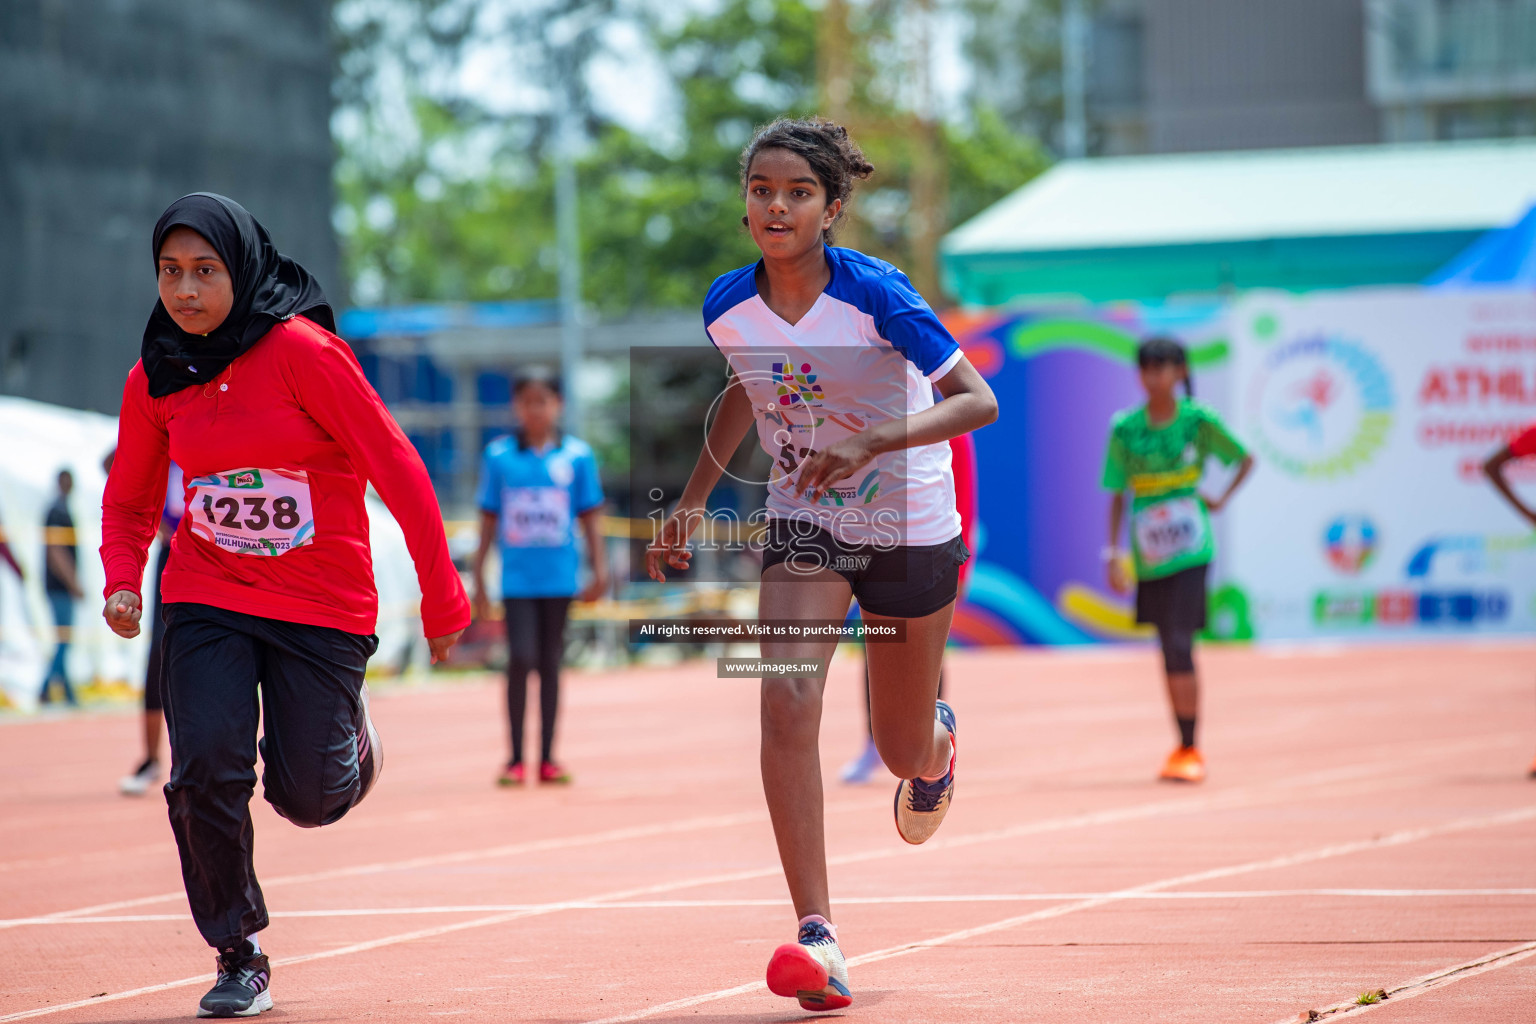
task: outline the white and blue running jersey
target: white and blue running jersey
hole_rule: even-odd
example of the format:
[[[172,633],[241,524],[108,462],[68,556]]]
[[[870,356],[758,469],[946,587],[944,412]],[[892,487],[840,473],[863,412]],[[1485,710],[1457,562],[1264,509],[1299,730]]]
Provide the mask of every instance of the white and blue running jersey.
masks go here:
[[[943,442],[883,453],[846,480],[837,482],[818,502],[793,492],[797,469],[814,452],[883,420],[903,419],[934,406],[932,383],[947,374],[962,357],[956,342],[904,274],[889,264],[848,248],[825,248],[832,279],[801,321],[791,325],[769,309],[757,291],[755,263],[719,277],[710,288],[703,309],[706,331],[745,387],[753,407],[762,448],[775,460],[766,502],[769,517],[812,521],[845,543],[924,546],[947,542],[960,534],[949,445]]]

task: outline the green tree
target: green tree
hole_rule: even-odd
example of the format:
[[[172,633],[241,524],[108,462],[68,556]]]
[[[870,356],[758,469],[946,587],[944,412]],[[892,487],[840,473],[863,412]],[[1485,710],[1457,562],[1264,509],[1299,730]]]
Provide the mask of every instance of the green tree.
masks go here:
[[[581,115],[589,143],[579,163],[584,291],[588,303],[607,315],[648,308],[696,308],[713,277],[758,255],[743,225],[739,157],[754,128],[778,116],[816,113],[819,10],[803,0],[724,0],[718,7],[670,25],[655,17],[644,24],[677,92],[677,125],[667,138],[648,138],[602,120],[587,106]],[[337,175],[340,225],[356,294],[365,301],[478,300],[554,297],[557,293],[552,171],[546,158],[547,119],[494,119],[461,100],[431,97],[419,86],[409,93],[410,132],[360,102],[354,123],[380,127],[345,136]],[[874,254],[910,267],[916,237],[910,192],[920,142],[911,130],[912,117],[897,106],[902,66],[892,59],[891,17],[899,0],[881,0],[858,11],[851,62],[857,86],[849,102],[851,128],[877,167],[876,177],[855,193],[851,238]],[[983,110],[962,125],[944,126],[938,135],[948,199],[939,215],[954,226],[1020,185],[1046,165],[1042,149]],[[461,44],[450,32],[438,45],[441,56]],[[596,52],[590,39],[580,59]]]

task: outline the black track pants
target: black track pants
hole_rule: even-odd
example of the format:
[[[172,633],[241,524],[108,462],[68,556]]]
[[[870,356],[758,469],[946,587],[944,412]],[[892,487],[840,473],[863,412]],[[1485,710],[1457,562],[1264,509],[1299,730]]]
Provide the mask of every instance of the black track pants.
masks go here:
[[[360,792],[356,737],[362,725],[361,689],[367,660],[377,647],[377,638],[326,627],[289,623],[188,602],[165,605],[164,676],[166,718],[173,761],[165,792],[192,915],[201,934],[214,948],[226,948],[266,927],[268,916],[252,862],[253,828],[248,805],[255,786],[258,746],[263,763],[263,795],[280,815],[305,828],[336,822],[355,804]],[[258,712],[264,728],[257,742]]]
[[[507,698],[512,755],[510,763],[522,763],[528,672],[537,669],[540,679],[541,739],[541,760],[551,761],[559,698],[559,680],[566,623],[571,597],[539,597],[535,598],[508,598],[503,602],[509,648]]]

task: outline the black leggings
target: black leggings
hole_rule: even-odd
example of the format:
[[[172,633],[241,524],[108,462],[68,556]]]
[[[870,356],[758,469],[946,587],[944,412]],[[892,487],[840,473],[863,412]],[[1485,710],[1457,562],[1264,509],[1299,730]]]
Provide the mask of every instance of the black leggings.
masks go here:
[[[260,751],[264,797],[281,816],[302,827],[322,826],[342,818],[361,796],[357,738],[365,723],[361,693],[367,661],[377,648],[377,638],[326,627],[285,622],[192,603],[167,603],[164,647],[165,711],[172,755],[170,778],[164,789],[192,916],[201,934],[212,947],[225,949],[267,927],[268,914],[253,866],[253,827],[249,804],[257,778],[255,764]]]
[[[1179,673],[1192,673],[1195,669],[1193,658],[1194,629],[1182,627],[1158,626],[1158,633],[1163,655],[1165,670],[1168,674]]]
[[[511,737],[512,765],[523,761],[523,743],[528,674],[536,668],[540,676],[541,760],[551,762],[559,695],[559,678],[564,642],[564,634],[571,597],[566,597],[505,598],[504,611],[509,649],[507,676],[507,703]]]

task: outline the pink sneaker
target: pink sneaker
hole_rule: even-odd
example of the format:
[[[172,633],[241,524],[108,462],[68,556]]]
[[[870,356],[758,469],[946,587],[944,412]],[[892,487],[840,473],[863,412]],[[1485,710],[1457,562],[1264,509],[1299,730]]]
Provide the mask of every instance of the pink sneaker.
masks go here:
[[[525,785],[525,769],[521,762],[507,765],[497,779],[497,785],[504,787]]]

